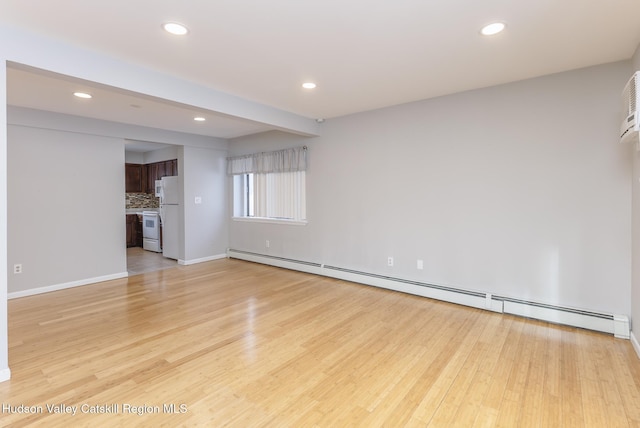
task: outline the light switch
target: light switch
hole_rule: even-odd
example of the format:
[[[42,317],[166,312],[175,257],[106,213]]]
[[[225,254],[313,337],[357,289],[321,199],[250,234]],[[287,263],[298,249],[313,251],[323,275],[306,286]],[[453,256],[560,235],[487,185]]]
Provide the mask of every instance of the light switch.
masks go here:
[[[202,202],[202,198],[200,196],[196,196],[195,199],[195,204],[201,204]]]

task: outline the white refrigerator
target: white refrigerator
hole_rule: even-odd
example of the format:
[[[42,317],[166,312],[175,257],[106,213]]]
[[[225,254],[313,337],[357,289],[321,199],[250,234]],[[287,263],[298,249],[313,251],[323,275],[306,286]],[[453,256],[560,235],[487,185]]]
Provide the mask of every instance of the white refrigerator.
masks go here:
[[[161,177],[160,196],[160,215],[162,227],[162,250],[163,256],[169,258],[177,260],[179,256],[178,252],[179,232],[179,212],[180,206],[179,201],[178,180],[177,176]]]

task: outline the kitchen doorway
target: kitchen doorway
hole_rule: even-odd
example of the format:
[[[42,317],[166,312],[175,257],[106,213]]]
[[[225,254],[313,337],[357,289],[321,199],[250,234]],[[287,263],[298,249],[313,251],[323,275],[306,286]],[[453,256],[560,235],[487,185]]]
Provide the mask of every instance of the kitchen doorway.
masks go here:
[[[125,140],[125,192],[124,196],[126,221],[126,247],[127,271],[130,276],[148,272],[157,271],[177,266],[177,254],[167,251],[172,248],[166,238],[170,231],[177,231],[177,225],[163,219],[163,228],[160,227],[160,213],[163,209],[163,198],[167,206],[168,196],[177,197],[177,185],[172,189],[165,188],[165,181],[177,182],[179,153],[178,146],[165,143],[131,140]],[[164,246],[161,233],[164,237]]]

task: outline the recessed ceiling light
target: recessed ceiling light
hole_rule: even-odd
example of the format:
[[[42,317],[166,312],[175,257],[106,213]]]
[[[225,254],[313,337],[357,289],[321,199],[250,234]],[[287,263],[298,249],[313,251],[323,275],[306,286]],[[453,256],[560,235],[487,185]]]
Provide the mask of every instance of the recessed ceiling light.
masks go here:
[[[193,121],[194,119],[194,121],[203,122],[206,120],[204,117],[194,117]]]
[[[496,23],[492,23],[485,26],[481,29],[481,34],[484,35],[488,36],[497,34],[504,30],[506,26],[504,23],[500,22],[494,22]]]
[[[92,95],[89,94],[84,92],[75,92],[73,95],[79,98],[88,99],[92,98]]]
[[[307,82],[302,84],[302,87],[306,89],[312,89],[316,88],[317,85],[315,83],[311,82]]]
[[[163,26],[164,30],[174,35],[185,35],[188,33],[188,29],[183,25],[175,22],[168,22],[163,24]]]

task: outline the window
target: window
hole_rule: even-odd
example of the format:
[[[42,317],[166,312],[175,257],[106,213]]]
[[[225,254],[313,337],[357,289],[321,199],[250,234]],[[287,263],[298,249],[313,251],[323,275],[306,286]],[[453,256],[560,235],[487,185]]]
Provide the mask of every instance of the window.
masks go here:
[[[251,173],[234,176],[234,217],[258,218],[294,221],[306,221],[305,184],[305,170],[295,172],[271,173],[260,174]]]
[[[234,219],[297,223],[306,223],[306,199],[305,195],[306,183],[306,148],[300,148],[228,158],[228,173],[233,175],[233,213]]]

